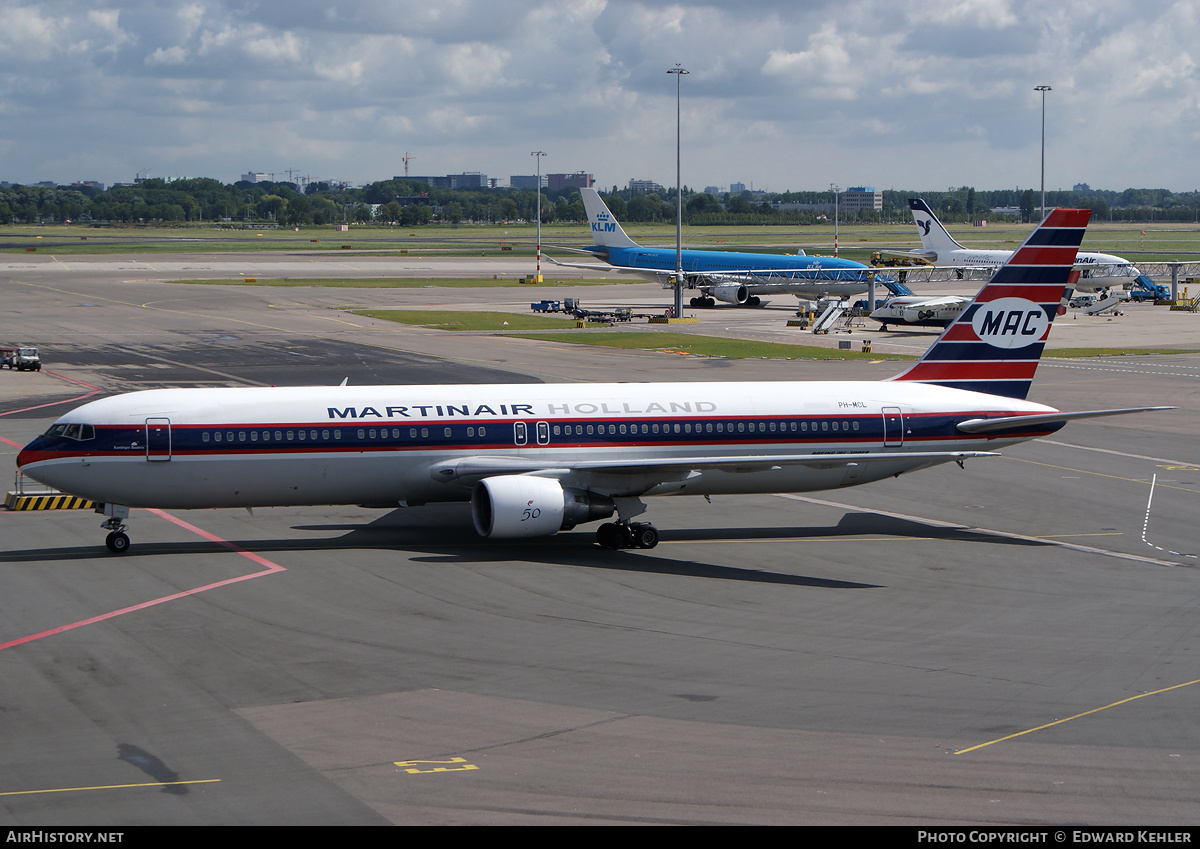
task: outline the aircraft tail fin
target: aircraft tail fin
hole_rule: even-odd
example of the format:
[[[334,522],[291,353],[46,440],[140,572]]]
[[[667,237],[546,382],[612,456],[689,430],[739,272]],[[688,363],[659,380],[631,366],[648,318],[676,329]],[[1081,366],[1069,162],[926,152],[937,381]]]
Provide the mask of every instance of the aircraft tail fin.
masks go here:
[[[1091,210],[1059,209],[1052,211],[1003,266],[998,269],[961,314],[946,329],[917,363],[893,380],[910,380],[1022,399],[1026,398],[1054,317],[1058,314],[1064,291],[1079,276],[1073,265],[1089,219]]]
[[[950,251],[966,249],[949,234],[923,199],[917,198],[911,198],[908,202],[918,228],[923,250],[927,253],[944,256]]]
[[[626,248],[637,247],[636,243],[628,237],[595,189],[585,187],[580,189],[590,228],[595,245],[614,248]]]

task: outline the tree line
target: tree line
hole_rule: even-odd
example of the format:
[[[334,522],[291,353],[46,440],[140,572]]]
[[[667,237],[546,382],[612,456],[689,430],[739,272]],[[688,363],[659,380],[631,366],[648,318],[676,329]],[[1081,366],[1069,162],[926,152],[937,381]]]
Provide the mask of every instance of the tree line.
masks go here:
[[[369,223],[415,226],[430,223],[497,223],[536,219],[537,193],[529,190],[432,188],[423,182],[395,178],[352,189],[311,182],[303,192],[290,182],[224,183],[208,177],[175,180],[149,179],[104,190],[87,186],[0,186],[0,225],[73,222],[128,223],[252,222],[292,226]],[[923,197],[944,221],[959,222],[1009,217],[1031,222],[1039,212],[1040,194],[1031,189],[979,190],[966,186],[945,191],[882,191],[882,211],[838,211],[843,221],[908,221],[908,197]],[[833,204],[829,191],[769,193],[751,192],[714,194],[694,191],[684,186],[684,223],[699,225],[813,224],[827,215],[822,210],[780,208],[788,204]],[[1121,191],[1082,189],[1046,192],[1046,205],[1091,208],[1097,220],[1200,222],[1200,192],[1174,193],[1165,189],[1128,189]],[[674,222],[677,200],[673,188],[659,193],[637,193],[615,187],[604,198],[619,222]],[[541,192],[541,218],[544,223],[584,221],[585,213],[577,188]],[[1010,217],[995,210],[1012,210]]]

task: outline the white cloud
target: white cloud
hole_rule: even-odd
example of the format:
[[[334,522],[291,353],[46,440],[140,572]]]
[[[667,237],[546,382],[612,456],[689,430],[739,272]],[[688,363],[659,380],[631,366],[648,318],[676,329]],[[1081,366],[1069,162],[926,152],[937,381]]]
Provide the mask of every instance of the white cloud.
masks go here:
[[[301,61],[306,41],[291,32],[286,31],[275,35],[266,35],[248,39],[243,43],[242,50],[246,55],[254,59],[274,63],[295,63]]]
[[[288,166],[356,181],[392,176],[399,144],[419,157],[423,174],[478,170],[499,175],[525,172],[530,144],[552,151],[555,169],[592,171],[605,186],[636,176],[673,181],[674,81],[664,72],[678,61],[684,65],[685,183],[704,185],[738,180],[781,188],[814,188],[834,180],[906,186],[968,184],[987,187],[1033,184],[1041,103],[1032,86],[1048,83],[1047,179],[1121,187],[1137,175],[1159,185],[1189,187],[1195,140],[1200,137],[1200,13],[1192,2],[1146,3],[1119,0],[928,0],[918,5],[879,0],[713,0],[662,4],[641,0],[301,0],[288,5],[234,0],[122,0],[116,7],[73,0],[0,1],[0,142],[7,150],[0,179],[43,179],[49,162],[121,163],[122,173],[90,175],[108,182],[154,164],[154,156],[193,156],[216,177],[231,180],[248,168],[274,167],[282,139],[320,139],[321,144],[288,144]],[[87,159],[70,139],[89,138]],[[200,115],[186,126],[174,118]]]
[[[181,46],[177,45],[167,48],[157,48],[147,57],[145,61],[147,65],[181,65],[186,61],[188,54],[187,50]]]

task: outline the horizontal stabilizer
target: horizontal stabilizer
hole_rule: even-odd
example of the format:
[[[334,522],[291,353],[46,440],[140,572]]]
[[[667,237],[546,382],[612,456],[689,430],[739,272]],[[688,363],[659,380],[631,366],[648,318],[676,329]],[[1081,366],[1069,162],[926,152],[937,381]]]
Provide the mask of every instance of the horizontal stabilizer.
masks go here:
[[[986,433],[996,431],[1008,431],[1014,427],[1061,423],[1082,419],[1151,411],[1177,409],[1171,406],[1156,406],[1152,407],[1143,407],[1061,413],[1010,416],[997,418],[967,420],[957,425],[958,430],[967,433]]]

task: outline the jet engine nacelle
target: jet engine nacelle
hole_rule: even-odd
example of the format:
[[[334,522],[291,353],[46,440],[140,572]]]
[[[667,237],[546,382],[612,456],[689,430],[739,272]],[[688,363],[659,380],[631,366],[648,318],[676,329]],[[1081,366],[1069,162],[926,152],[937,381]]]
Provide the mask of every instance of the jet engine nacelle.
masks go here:
[[[607,518],[613,514],[615,506],[611,499],[588,491],[564,487],[556,479],[527,475],[506,475],[486,478],[474,484],[471,500],[472,516],[477,533],[486,538],[523,538],[552,535],[561,530],[568,530],[581,523]]]
[[[734,283],[722,283],[710,287],[709,292],[712,297],[723,302],[736,305],[744,305],[749,298],[749,293],[745,285]]]

